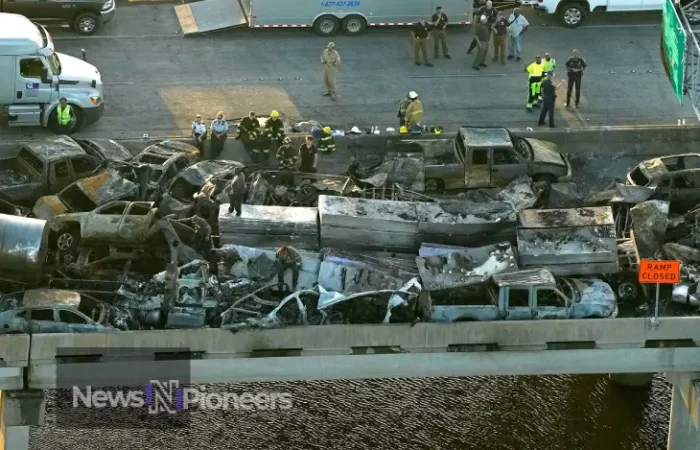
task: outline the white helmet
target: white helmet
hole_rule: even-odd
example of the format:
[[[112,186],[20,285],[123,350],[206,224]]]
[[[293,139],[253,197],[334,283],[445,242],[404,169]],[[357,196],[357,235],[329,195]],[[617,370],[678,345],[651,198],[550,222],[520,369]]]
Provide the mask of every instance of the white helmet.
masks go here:
[[[419,96],[418,95],[415,91],[413,91],[409,92],[409,95],[408,95],[410,99],[415,99]]]

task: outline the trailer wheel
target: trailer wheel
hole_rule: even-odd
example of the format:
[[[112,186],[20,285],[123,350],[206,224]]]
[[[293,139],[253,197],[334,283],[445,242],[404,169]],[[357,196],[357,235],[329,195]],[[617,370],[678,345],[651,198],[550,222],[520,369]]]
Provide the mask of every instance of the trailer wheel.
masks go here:
[[[326,15],[318,18],[314,24],[314,30],[318,35],[325,36],[330,36],[335,35],[338,31],[340,25],[338,20],[335,16]]]
[[[367,23],[363,17],[358,15],[352,15],[344,18],[342,24],[342,28],[345,33],[349,35],[358,35],[362,33],[366,30]]]

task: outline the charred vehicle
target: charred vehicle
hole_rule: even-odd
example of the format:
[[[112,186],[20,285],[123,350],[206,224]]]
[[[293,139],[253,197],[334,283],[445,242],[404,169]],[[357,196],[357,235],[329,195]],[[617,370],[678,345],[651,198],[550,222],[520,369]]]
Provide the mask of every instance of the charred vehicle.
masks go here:
[[[432,305],[430,311],[430,320],[437,322],[508,320],[559,319],[603,318],[613,318],[617,316],[617,305],[614,292],[608,284],[598,279],[559,278],[558,281],[547,269],[529,269],[513,272],[494,274],[488,282],[476,289],[472,289],[470,294],[440,300],[440,294],[432,293]]]
[[[426,140],[405,140],[390,142],[392,151],[422,151],[425,156],[425,192],[434,192],[446,189],[465,189],[496,187],[503,187],[524,173],[536,181],[547,181],[553,183],[559,181],[570,181],[572,177],[571,165],[566,157],[558,151],[557,146],[553,143],[536,139],[519,137],[512,134],[505,128],[497,127],[489,128],[461,127],[455,139]]]
[[[44,268],[48,252],[49,227],[46,221],[37,219],[0,214],[0,267],[0,281],[24,282],[32,284],[40,280],[43,275]]]
[[[3,295],[0,299],[0,327],[4,333],[64,333],[68,332],[79,333],[114,331],[111,326],[106,326],[92,319],[82,312],[81,309],[87,310],[98,320],[109,322],[109,311],[97,299],[82,299],[80,294],[76,292],[48,289],[35,289]]]
[[[81,139],[76,141],[85,151],[88,154],[99,159],[107,161],[124,162],[130,161],[133,157],[133,156],[125,147],[113,140],[109,139]]]
[[[179,219],[191,215],[194,204],[194,195],[200,193],[205,185],[211,183],[208,194],[213,197],[224,190],[227,184],[233,177],[233,168],[238,167],[244,168],[243,164],[234,161],[210,160],[197,163],[181,171],[171,182],[161,197],[158,207],[163,215],[175,214]]]
[[[137,200],[139,196],[139,189],[138,185],[124,176],[114,168],[110,168],[98,174],[76,181],[63,190],[59,194],[41,197],[36,203],[32,211],[35,217],[45,220],[49,220],[58,215],[71,212],[86,212],[91,211],[100,206],[114,200]],[[135,178],[133,171],[129,170],[132,176],[128,178]],[[128,165],[123,169],[129,169]]]
[[[670,212],[685,212],[700,204],[700,153],[689,153],[651,159],[642,162],[627,174],[627,185],[642,186],[653,190],[652,199],[670,201]]]
[[[199,156],[199,150],[195,147],[182,142],[164,141],[152,145],[148,147],[134,157],[130,162],[139,175],[139,184],[144,187],[141,193],[141,200],[153,201],[157,200],[165,186],[182,171],[196,162]]]
[[[121,201],[112,201],[90,212],[72,213],[63,214],[55,217],[51,222],[52,237],[57,248],[62,251],[69,251],[76,250],[79,245],[95,243],[103,245],[112,244],[121,247],[139,246],[145,241],[152,226],[161,218],[151,202],[137,201],[133,202]]]

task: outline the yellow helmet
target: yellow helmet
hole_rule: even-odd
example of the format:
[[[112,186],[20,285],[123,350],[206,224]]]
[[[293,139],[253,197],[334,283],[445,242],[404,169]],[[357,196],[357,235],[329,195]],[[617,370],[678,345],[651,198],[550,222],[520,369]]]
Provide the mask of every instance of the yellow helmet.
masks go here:
[[[278,118],[279,116],[279,112],[275,110],[273,110],[270,115],[271,118]]]
[[[323,128],[323,131],[326,133],[331,133],[331,128],[327,126]]]
[[[401,135],[402,134],[408,134],[408,128],[405,126],[401,126],[399,131]]]

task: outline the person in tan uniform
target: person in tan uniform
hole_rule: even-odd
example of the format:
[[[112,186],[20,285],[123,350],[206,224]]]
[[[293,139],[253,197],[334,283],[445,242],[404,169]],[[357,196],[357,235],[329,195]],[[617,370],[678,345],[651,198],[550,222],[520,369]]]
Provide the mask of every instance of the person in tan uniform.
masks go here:
[[[410,130],[412,126],[421,124],[423,115],[423,107],[422,102],[418,98],[418,94],[414,91],[409,92],[409,98],[411,102],[406,110],[405,117],[405,121],[406,127]]]
[[[339,53],[335,50],[333,42],[330,42],[327,47],[323,52],[321,58],[324,74],[324,82],[326,89],[325,96],[330,96],[335,102],[336,98],[336,74],[341,62]]]

